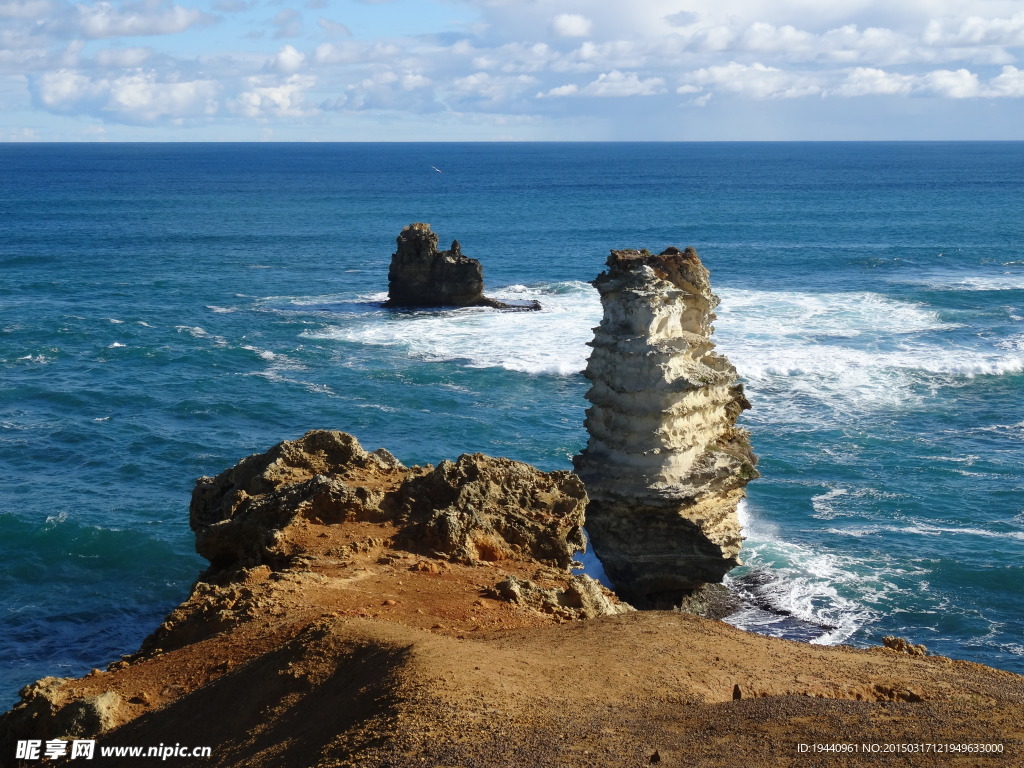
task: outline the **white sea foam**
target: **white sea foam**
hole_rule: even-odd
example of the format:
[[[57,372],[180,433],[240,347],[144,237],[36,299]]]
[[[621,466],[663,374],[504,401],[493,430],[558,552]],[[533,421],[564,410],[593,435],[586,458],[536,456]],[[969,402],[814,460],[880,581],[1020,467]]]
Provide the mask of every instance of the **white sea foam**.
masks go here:
[[[126,321],[122,320],[113,318],[108,318],[108,322],[112,324],[122,324]]]
[[[614,590],[614,586],[608,577],[601,562],[594,551],[589,542],[589,537],[584,529],[584,534],[587,542],[585,551],[576,554],[576,561],[581,563],[582,567],[576,570],[596,580],[606,587],[610,589]]]
[[[902,284],[918,285],[935,290],[970,291],[985,291],[1024,290],[1024,272],[1018,270],[1005,272],[1001,274],[981,275],[966,275],[951,273],[943,273],[922,276],[916,279],[902,279],[898,281]]]
[[[240,310],[236,307],[223,307],[212,305],[206,305],[206,309],[208,309],[215,313],[222,314],[234,313]]]
[[[965,348],[949,344],[947,333],[961,326],[945,321],[934,311],[923,305],[869,293],[807,294],[796,292],[723,291],[716,336],[718,347],[734,363],[753,394],[769,393],[774,417],[786,421],[804,421],[824,403],[824,414],[913,407],[931,392],[952,380],[984,375],[999,375],[1024,371],[1024,348],[982,342]]]
[[[271,367],[270,369],[263,371],[257,371],[249,373],[243,375],[263,378],[270,382],[300,386],[310,392],[316,394],[322,394],[333,396],[334,392],[328,385],[320,383],[306,381],[285,375],[282,371],[288,369]]]
[[[737,519],[741,529],[741,534],[746,536],[746,532],[750,525],[750,519],[748,502],[745,497],[738,502],[736,510]]]
[[[226,346],[229,342],[222,336],[210,333],[201,327],[197,326],[186,326],[180,325],[174,327],[178,333],[185,333],[197,339],[209,339],[219,346]]]
[[[381,322],[379,317],[373,322],[349,322],[303,333],[304,338],[332,340],[394,348],[412,356],[435,361],[463,361],[469,367],[485,368],[498,367],[513,371],[532,374],[572,375],[584,370],[589,349],[586,344],[592,336],[591,328],[600,320],[600,305],[595,291],[586,283],[563,283],[532,286],[516,285],[491,293],[494,298],[507,301],[539,300],[543,310],[515,312],[485,308],[473,308],[396,314]],[[385,295],[374,294],[358,297],[365,301],[381,301]]]
[[[268,350],[263,350],[250,345],[243,345],[242,349],[253,352],[262,359],[268,361],[272,361],[278,359],[280,355]]]
[[[123,348],[128,346],[124,344],[119,342],[114,342],[107,347],[110,348]]]
[[[831,519],[842,514],[835,502],[840,497],[849,495],[849,490],[845,488],[834,488],[825,493],[812,497],[812,506],[815,511],[813,517],[820,519]]]
[[[797,423],[859,412],[914,407],[938,388],[961,378],[1024,372],[1024,348],[1014,340],[998,344],[981,341],[965,348],[949,344],[948,332],[959,328],[925,305],[866,292],[822,294],[722,289],[715,339],[720,350],[730,358],[758,403],[752,417]],[[457,361],[469,367],[498,367],[532,374],[571,375],[585,369],[593,327],[600,322],[602,312],[597,292],[585,282],[512,286],[492,293],[499,300],[540,300],[541,312],[510,312],[479,308],[387,314],[369,308],[386,300],[386,293],[378,292],[356,296],[361,312],[337,312],[338,322],[301,334],[307,338],[388,347],[400,353],[430,361]],[[351,303],[351,296],[274,297],[296,308]]]
[[[1010,539],[1024,541],[1024,531],[995,531],[974,527],[961,527],[937,525],[919,522],[914,522],[908,525],[870,525],[845,528],[831,528],[830,532],[837,534],[860,538],[882,534],[906,534],[935,537],[942,536],[970,536],[1005,540]]]
[[[904,564],[898,568],[848,556],[818,551],[799,544],[781,540],[772,526],[766,525],[750,511],[745,511],[744,533],[747,538],[743,551],[744,567],[726,577],[726,584],[744,599],[746,607],[726,620],[738,627],[767,634],[798,636],[812,643],[833,644],[844,642],[861,629],[879,619],[884,613],[879,607],[901,590],[890,577],[909,572]],[[836,499],[844,497],[843,489],[838,488],[818,497]]]

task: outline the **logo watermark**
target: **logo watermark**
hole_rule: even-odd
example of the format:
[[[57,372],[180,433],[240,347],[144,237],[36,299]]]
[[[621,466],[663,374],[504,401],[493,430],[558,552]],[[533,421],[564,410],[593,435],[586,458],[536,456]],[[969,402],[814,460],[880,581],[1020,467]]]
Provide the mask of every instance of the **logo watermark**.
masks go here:
[[[158,758],[164,760],[171,758],[210,758],[212,753],[212,748],[207,746],[184,746],[179,743],[170,746],[162,743],[157,746],[102,746],[97,749],[95,740],[79,740],[54,739],[50,740],[19,740],[16,745],[16,760],[54,760],[63,758],[92,760],[96,757]]]

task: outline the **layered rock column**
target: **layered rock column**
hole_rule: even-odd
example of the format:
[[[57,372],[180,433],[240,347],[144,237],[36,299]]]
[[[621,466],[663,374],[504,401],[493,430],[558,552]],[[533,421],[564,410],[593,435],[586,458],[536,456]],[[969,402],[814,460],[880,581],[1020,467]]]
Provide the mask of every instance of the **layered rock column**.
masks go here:
[[[742,539],[737,506],[744,496],[746,483],[758,475],[747,432],[735,424],[741,411],[750,407],[734,368],[725,357],[715,352],[711,337],[718,299],[711,291],[709,275],[693,249],[670,248],[655,256],[645,250],[611,251],[606,270],[594,282],[601,295],[604,314],[591,345],[593,349],[585,374],[593,384],[586,396],[591,403],[585,422],[590,437],[586,449],[573,460],[588,493],[587,530],[596,552],[620,595],[638,607],[663,608],[677,606],[683,597],[704,584],[718,582],[738,563]]]

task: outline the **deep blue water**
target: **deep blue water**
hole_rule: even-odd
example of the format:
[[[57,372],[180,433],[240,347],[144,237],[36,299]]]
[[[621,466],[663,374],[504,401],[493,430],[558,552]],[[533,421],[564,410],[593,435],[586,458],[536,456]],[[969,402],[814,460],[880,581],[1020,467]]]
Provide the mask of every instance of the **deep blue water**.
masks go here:
[[[729,578],[751,603],[734,621],[747,628],[820,642],[874,645],[885,634],[902,635],[942,653],[1024,673],[1024,143],[796,144],[337,144],[0,145],[0,661],[0,704],[11,704],[19,687],[45,674],[77,675],[131,650],[187,592],[203,563],[193,552],[186,511],[193,480],[314,427],[350,430],[370,449],[384,445],[407,463],[433,462],[477,450],[563,470],[583,444],[586,343],[601,314],[591,286],[610,248],[695,246],[722,299],[716,337],[745,380],[753,409],[745,415],[764,476],[749,487],[746,564]],[[457,237],[467,255],[482,259],[490,295],[541,300],[540,314],[483,310],[391,314],[379,308],[395,236],[411,221],[429,221],[444,244]]]

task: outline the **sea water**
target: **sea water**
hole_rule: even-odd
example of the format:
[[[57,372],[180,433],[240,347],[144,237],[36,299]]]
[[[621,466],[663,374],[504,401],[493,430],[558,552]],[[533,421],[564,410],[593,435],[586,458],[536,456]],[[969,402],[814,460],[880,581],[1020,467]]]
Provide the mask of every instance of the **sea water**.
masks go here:
[[[746,604],[730,621],[746,629],[819,643],[876,644],[888,633],[904,636],[937,652],[1024,673],[1024,143],[805,144],[253,144],[0,145],[0,704],[11,705],[19,687],[43,675],[79,675],[131,651],[187,593],[204,563],[195,555],[186,513],[193,481],[315,427],[350,431],[369,449],[385,446],[409,465],[480,451],[564,470],[584,444],[586,345],[602,313],[592,281],[611,248],[696,246],[721,298],[715,339],[739,370],[753,408],[742,416],[761,462],[744,508],[746,563],[727,578]],[[385,310],[387,270],[397,233],[413,220],[429,222],[446,248],[452,238],[483,264],[490,296],[538,300],[541,312]]]

